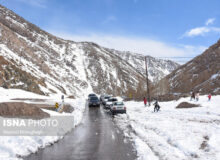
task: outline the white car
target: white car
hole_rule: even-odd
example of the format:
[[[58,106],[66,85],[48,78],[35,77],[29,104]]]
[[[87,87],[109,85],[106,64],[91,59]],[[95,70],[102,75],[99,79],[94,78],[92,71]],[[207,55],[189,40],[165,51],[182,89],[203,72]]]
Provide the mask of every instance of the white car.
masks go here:
[[[118,99],[114,97],[112,97],[108,99],[108,102],[107,100],[105,107],[104,105],[105,109],[110,109],[110,108],[113,104],[113,103],[118,101]]]
[[[126,115],[126,108],[123,101],[117,101],[119,102],[114,102],[112,106],[110,107],[110,111],[111,111],[113,115],[117,113],[125,113]]]
[[[108,96],[103,96],[101,102],[102,100],[102,103],[105,107],[107,100],[108,102],[108,99],[112,97]]]

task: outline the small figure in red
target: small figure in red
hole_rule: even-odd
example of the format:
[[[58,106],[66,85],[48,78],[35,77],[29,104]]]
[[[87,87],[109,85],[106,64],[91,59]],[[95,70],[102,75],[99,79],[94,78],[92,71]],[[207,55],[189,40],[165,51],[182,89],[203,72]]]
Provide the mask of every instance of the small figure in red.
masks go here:
[[[211,92],[208,96],[208,99],[210,102],[211,98]]]
[[[144,98],[144,102],[145,108],[147,104],[147,100],[145,96]]]

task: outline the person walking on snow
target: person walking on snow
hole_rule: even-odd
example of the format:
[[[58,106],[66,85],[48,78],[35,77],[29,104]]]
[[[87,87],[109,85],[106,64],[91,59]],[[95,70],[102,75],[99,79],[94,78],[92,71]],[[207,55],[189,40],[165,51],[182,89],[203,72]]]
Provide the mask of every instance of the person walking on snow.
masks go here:
[[[144,98],[144,102],[145,108],[147,104],[147,100],[145,96]]]
[[[211,99],[211,92],[208,96],[208,101],[212,100]]]
[[[195,101],[195,92],[193,90],[191,97],[191,102],[193,98]]]
[[[61,96],[62,103],[64,103],[64,95]]]
[[[158,103],[158,100],[156,100],[156,102],[154,104],[155,108],[154,106],[154,112],[158,112],[160,109],[160,107]]]
[[[197,92],[195,96],[197,102],[198,100],[199,102],[199,92]]]

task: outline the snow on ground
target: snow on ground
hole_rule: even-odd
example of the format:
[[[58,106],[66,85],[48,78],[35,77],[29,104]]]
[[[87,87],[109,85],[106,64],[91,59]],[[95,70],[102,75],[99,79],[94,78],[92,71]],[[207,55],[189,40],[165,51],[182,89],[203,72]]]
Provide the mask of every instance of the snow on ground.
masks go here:
[[[15,157],[17,156],[15,155],[23,156],[36,152],[39,148],[43,148],[54,143],[63,138],[63,136],[0,136],[0,160],[5,159],[3,160],[10,159],[20,159]],[[52,95],[49,97],[39,95],[29,92],[17,89],[4,89],[0,87],[0,103],[3,102],[14,102],[18,101],[20,102],[22,100],[11,100],[17,98],[21,99],[24,98],[28,100],[26,100],[22,102],[28,103],[55,104],[55,102],[61,102],[61,95]],[[80,123],[83,117],[83,113],[85,109],[85,99],[81,98],[77,99],[70,99],[66,98],[64,103],[67,103],[74,107],[74,111],[71,113],[59,113],[52,111],[47,110],[43,110],[51,115],[51,117],[56,116],[73,116],[74,120],[73,125],[69,128],[61,128],[68,132],[69,131],[73,128]],[[28,99],[42,99],[45,101],[43,102],[34,102]]]
[[[1,87],[0,88],[0,102],[6,102],[13,101],[10,99],[21,98],[27,98],[25,99],[32,98],[44,99],[48,99],[51,97],[42,96],[31,92],[23,91],[25,90],[15,89],[5,89]]]
[[[137,102],[131,101],[125,103],[127,108],[127,115],[119,115],[115,116],[115,121],[124,132],[125,136],[131,139],[134,143],[138,156],[138,160],[152,160],[156,159],[177,160],[181,159],[182,160],[196,159],[205,160],[220,160],[220,96],[213,96],[211,101],[209,103],[207,96],[201,96],[199,102],[190,101],[190,98],[182,98],[178,101],[160,102],[161,110],[157,113],[153,113],[153,106],[149,107],[144,107],[143,102]],[[203,107],[184,109],[176,109],[175,107],[182,102],[186,102],[199,104]]]

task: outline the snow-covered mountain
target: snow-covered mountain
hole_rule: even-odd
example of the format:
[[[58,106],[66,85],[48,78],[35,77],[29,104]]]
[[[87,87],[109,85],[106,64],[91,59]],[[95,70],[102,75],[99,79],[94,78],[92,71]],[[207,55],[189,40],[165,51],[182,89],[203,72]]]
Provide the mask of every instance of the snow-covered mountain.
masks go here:
[[[188,93],[191,91],[199,92],[205,94],[211,93],[214,94],[220,94],[220,39],[218,42],[210,47],[203,53],[195,58],[184,65],[183,65],[168,75],[157,84],[155,89],[154,92],[158,94],[177,93]]]
[[[160,80],[170,73],[176,69],[181,65],[171,60],[165,60],[156,58],[149,56],[147,56],[148,75],[149,80],[154,83],[158,82]],[[113,53],[117,55],[130,64],[139,72],[144,75],[146,74],[145,61],[145,56],[140,54],[129,52],[124,51],[119,51],[111,49],[110,51]]]
[[[126,52],[121,52],[104,48],[94,43],[88,42],[75,42],[62,39],[52,35],[42,30],[36,26],[28,22],[24,19],[13,12],[2,6],[0,6],[0,59],[5,62],[0,64],[0,86],[7,88],[19,88],[38,93],[46,94],[55,93],[62,93],[76,97],[83,96],[90,92],[115,94],[120,95],[127,95],[131,92],[141,92],[139,88],[145,90],[146,87],[144,71],[144,62],[143,56]],[[149,57],[150,73],[150,79],[153,81],[158,80],[167,74],[178,66],[177,64],[169,61],[163,61],[164,63],[160,70],[160,65],[162,61]]]

